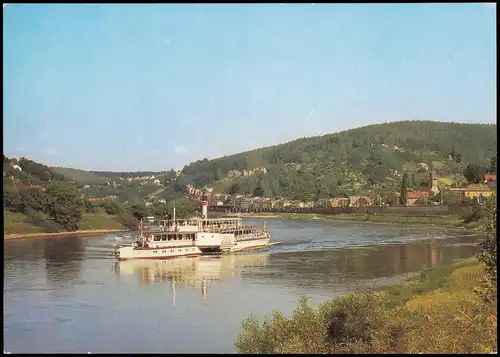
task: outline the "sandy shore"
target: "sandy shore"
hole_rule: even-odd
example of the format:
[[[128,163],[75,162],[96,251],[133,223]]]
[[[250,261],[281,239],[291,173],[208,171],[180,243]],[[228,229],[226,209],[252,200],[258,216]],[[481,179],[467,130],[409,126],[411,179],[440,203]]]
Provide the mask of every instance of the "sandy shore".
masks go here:
[[[94,235],[98,235],[110,233],[115,232],[125,232],[128,230],[108,229],[97,229],[95,230],[83,230],[71,232],[46,233],[17,234],[4,234],[4,240],[18,239],[23,238],[46,238],[62,236],[73,236]]]

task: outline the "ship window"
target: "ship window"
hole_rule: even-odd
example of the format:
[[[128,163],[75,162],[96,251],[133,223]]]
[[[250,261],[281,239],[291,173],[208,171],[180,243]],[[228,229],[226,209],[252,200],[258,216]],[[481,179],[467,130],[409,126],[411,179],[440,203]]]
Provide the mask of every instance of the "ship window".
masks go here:
[[[178,252],[182,252],[182,249],[178,249]]]
[[[172,240],[172,235],[170,234],[169,233],[168,238],[169,241]]]
[[[154,241],[159,241],[160,240],[160,236],[159,235],[155,235],[154,237]]]
[[[172,249],[171,248],[170,253],[173,253],[175,251]]]
[[[189,249],[185,249],[186,252],[190,250]]]
[[[166,241],[167,240],[167,236],[168,235],[164,234],[162,236],[162,241]]]

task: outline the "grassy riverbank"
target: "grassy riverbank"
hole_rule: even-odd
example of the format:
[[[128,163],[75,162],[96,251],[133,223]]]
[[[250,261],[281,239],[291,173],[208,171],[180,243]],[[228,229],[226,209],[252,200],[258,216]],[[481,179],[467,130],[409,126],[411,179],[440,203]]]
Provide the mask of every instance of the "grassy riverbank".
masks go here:
[[[444,266],[423,272],[403,283],[382,290],[370,289],[337,297],[316,307],[309,306],[306,299],[302,299],[293,316],[287,317],[276,311],[261,324],[255,316],[251,316],[243,323],[243,330],[235,343],[239,353],[489,353],[497,350],[496,302],[487,305],[473,293],[473,289],[484,275],[484,267],[474,259],[451,265]]]
[[[393,215],[363,215],[349,214],[329,215],[294,213],[267,214],[265,213],[253,214],[239,214],[243,217],[264,218],[302,219],[321,219],[341,221],[360,221],[367,222],[390,223],[424,224],[430,224],[451,227],[458,227],[463,226],[463,220],[458,216],[453,215],[441,216],[430,216],[422,217]]]
[[[44,228],[33,224],[27,215],[21,213],[17,213],[4,210],[4,239],[28,238],[51,237],[57,236],[76,235],[101,234],[109,232],[125,231],[127,229],[117,220],[115,216],[94,214],[85,214],[83,215],[79,225],[80,230],[73,232],[44,232]]]

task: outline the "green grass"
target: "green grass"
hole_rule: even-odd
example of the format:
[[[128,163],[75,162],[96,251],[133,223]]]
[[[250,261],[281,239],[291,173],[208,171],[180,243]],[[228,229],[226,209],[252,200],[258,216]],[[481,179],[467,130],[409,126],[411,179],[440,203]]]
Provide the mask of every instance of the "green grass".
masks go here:
[[[480,264],[476,259],[472,258],[452,264],[439,266],[435,268],[424,270],[418,274],[410,277],[405,282],[389,286],[381,289],[387,293],[387,307],[397,306],[418,294],[423,294],[446,286],[449,281],[451,274],[456,270],[464,267],[477,266]]]
[[[28,216],[22,213],[8,211],[4,209],[4,234],[20,234],[43,233],[49,233],[42,227],[37,226],[30,223]],[[121,223],[117,221],[116,217],[104,214],[83,214],[79,226],[79,230],[106,229],[126,229]]]
[[[41,232],[41,228],[27,222],[29,217],[24,214],[17,212],[12,212],[8,210],[4,209],[4,233],[37,233]]]
[[[115,216],[108,215],[104,214],[103,215],[95,214],[83,214],[79,226],[80,230],[105,229],[126,229],[121,223],[117,221]]]

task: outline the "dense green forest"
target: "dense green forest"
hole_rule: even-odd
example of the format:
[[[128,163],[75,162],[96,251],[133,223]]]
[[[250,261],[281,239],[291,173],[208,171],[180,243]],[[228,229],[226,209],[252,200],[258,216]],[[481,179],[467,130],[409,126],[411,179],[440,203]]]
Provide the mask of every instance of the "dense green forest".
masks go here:
[[[459,181],[464,180],[463,173],[467,165],[473,163],[489,168],[493,157],[496,155],[496,125],[449,123],[426,121],[401,121],[367,126],[322,136],[298,139],[287,143],[232,155],[212,160],[205,159],[194,162],[184,167],[176,185],[180,188],[187,184],[199,187],[207,185],[228,193],[236,193],[285,197],[293,199],[310,200],[342,194],[365,193],[377,188],[399,187],[402,172],[408,173],[410,177],[409,189],[427,184],[428,174],[417,168],[417,164],[424,163],[439,175],[455,178]],[[252,174],[245,176],[239,172],[265,167],[265,171],[256,171]]]

